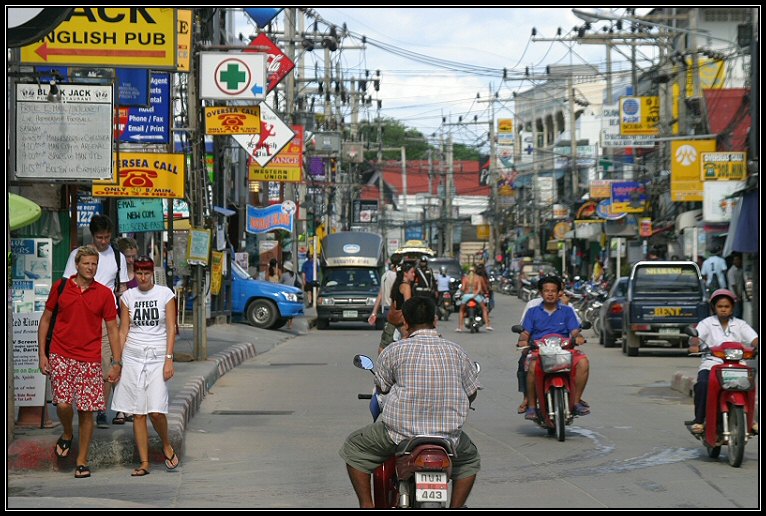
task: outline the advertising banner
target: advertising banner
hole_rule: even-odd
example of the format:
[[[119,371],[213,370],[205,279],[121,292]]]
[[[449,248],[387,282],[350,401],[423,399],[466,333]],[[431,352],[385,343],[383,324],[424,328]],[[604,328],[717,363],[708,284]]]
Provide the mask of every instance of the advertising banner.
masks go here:
[[[654,136],[659,134],[660,105],[658,96],[645,96],[643,97],[621,97],[619,102],[620,110],[620,135],[647,135]]]
[[[46,377],[39,371],[38,336],[38,326],[42,311],[27,313],[14,313],[13,318],[13,371],[14,393],[14,405],[20,407],[41,407],[45,405],[45,395]]]
[[[673,140],[671,144],[671,201],[684,202],[703,201],[703,182],[700,178],[701,172],[701,153],[712,152],[716,151],[716,140]]]
[[[270,206],[266,208],[258,208],[247,204],[247,212],[246,231],[253,234],[266,233],[278,229],[283,229],[292,233],[294,225],[295,204],[289,200],[282,203]]]
[[[180,153],[132,153],[124,152],[120,154],[119,164],[115,153],[115,177],[110,181],[94,181],[92,187],[92,196],[97,197],[185,198],[185,155]]]

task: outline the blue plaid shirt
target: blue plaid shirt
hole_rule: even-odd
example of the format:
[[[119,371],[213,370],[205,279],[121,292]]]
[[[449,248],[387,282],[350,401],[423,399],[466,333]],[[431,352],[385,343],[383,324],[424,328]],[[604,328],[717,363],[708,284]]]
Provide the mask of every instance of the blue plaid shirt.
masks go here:
[[[376,377],[382,392],[388,392],[383,409],[382,419],[392,440],[397,443],[417,435],[427,434],[449,438],[456,445],[468,414],[470,397],[479,389],[478,373],[473,362],[460,346],[441,337],[435,329],[423,329],[413,332],[408,338],[391,343],[379,356]]]

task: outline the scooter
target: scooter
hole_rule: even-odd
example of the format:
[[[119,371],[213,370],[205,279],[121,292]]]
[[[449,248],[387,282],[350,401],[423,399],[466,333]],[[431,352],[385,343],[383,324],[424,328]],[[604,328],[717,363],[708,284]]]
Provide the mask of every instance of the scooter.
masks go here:
[[[707,396],[704,433],[700,434],[691,433],[706,446],[709,458],[718,458],[723,445],[728,446],[728,462],[733,467],[738,467],[742,464],[745,445],[752,436],[756,392],[754,368],[740,361],[755,359],[756,350],[739,342],[729,341],[709,348],[709,353],[723,360],[723,364],[715,364],[710,371]],[[695,327],[685,327],[682,332],[692,337],[699,337]],[[694,420],[684,422],[690,432]],[[690,353],[699,357],[704,353]]]
[[[473,297],[465,302],[466,306],[464,324],[466,329],[467,329],[472,333],[478,333],[480,329],[485,323],[483,316],[483,311],[480,303]]]
[[[555,435],[559,442],[565,442],[565,426],[571,424],[574,419],[574,391],[575,391],[573,342],[570,338],[555,334],[550,334],[534,341],[535,350],[530,352],[537,353],[539,360],[535,372],[535,384],[537,416],[536,423],[547,430],[549,436]],[[520,335],[523,331],[523,325],[514,325],[512,331]],[[582,329],[589,329],[591,325],[587,322],[583,322]],[[527,348],[522,346],[519,350]]]
[[[455,455],[455,450],[450,440],[435,436],[419,435],[400,443],[395,454],[378,467],[373,474],[373,498],[376,508],[448,508],[450,503],[449,492],[449,483],[451,475],[452,459]],[[381,414],[384,398],[376,388],[373,394],[358,394],[359,399],[371,399],[370,410],[374,421]],[[370,357],[363,355],[355,355],[354,366],[371,371],[374,375],[374,362]]]
[[[437,305],[437,315],[439,320],[448,321],[451,314],[454,310],[453,299],[451,291],[447,290],[448,291],[440,292],[439,301]]]

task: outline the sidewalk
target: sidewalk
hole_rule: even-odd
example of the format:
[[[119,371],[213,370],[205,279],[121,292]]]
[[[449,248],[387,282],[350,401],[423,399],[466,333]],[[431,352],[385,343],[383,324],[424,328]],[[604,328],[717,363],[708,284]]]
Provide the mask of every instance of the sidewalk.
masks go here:
[[[182,328],[175,347],[175,376],[168,384],[170,404],[167,417],[172,446],[183,461],[186,425],[197,412],[203,399],[219,378],[248,359],[268,351],[284,341],[306,332],[315,325],[316,312],[313,307],[307,307],[304,317],[294,319],[292,330],[264,330],[242,323],[212,325],[207,327],[207,361],[193,361],[194,351],[193,328]],[[56,408],[49,403],[47,407],[48,416],[56,425],[52,428],[16,426],[13,440],[7,448],[6,465],[7,471],[37,470],[73,470],[77,453],[77,416],[75,415],[75,440],[67,459],[58,459],[54,453],[54,447],[61,434],[61,425],[57,422]],[[132,424],[112,425],[113,411],[107,413],[108,429],[95,429],[89,456],[90,466],[99,466],[137,463]],[[150,460],[156,463],[162,461],[161,443],[149,422]]]

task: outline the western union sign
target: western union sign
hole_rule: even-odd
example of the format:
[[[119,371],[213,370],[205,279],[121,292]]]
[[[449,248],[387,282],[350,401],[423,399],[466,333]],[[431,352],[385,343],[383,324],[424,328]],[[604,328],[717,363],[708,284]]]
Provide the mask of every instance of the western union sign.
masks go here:
[[[177,56],[176,35],[176,10],[171,8],[119,7],[78,8],[72,9],[70,16],[39,41],[21,48],[21,61],[26,64],[65,65],[87,65],[105,67],[135,67],[157,69],[175,69]]]

